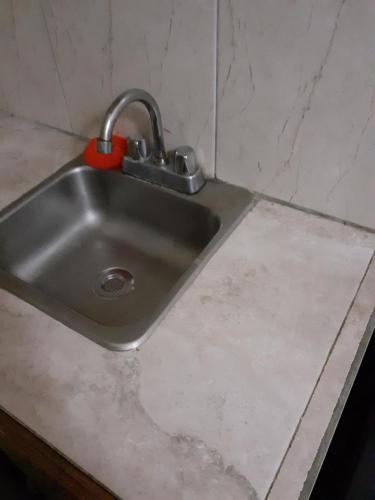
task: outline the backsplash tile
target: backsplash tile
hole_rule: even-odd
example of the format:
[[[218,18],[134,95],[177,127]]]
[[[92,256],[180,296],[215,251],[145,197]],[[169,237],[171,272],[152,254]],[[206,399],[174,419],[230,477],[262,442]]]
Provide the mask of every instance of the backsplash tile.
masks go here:
[[[13,113],[87,136],[96,135],[104,112],[117,94],[131,87],[140,87],[152,93],[160,105],[166,134],[166,144],[171,147],[181,144],[189,144],[196,148],[199,160],[208,175],[214,175],[214,128],[216,69],[216,0],[192,0],[188,2],[181,0],[126,0],[80,0],[80,2],[52,0],[42,0],[34,3],[23,0],[7,0],[0,14],[0,54],[2,66],[7,68],[7,75],[0,78],[0,107]],[[135,106],[123,118],[125,132],[144,131],[149,126],[144,111],[140,114]]]
[[[56,61],[50,45],[44,19],[42,14],[41,3],[22,0],[2,0],[0,12],[0,62],[1,66],[0,87],[0,109],[5,110],[32,120],[37,120],[65,130],[71,130],[70,123]]]
[[[159,103],[164,122],[166,145],[175,146],[188,143],[196,149],[200,161],[206,172],[214,176],[214,132],[216,69],[216,0],[171,1],[167,0],[129,2],[125,10],[121,0],[113,0],[113,44],[112,48],[113,66],[113,84],[114,94],[119,93],[124,87],[128,88],[140,86],[151,91]],[[126,49],[130,39],[130,49]]]
[[[221,179],[353,222],[375,228],[375,170],[374,166],[375,108],[375,3],[370,0],[192,0],[104,0],[41,0],[37,2],[22,0],[3,0],[0,15],[0,62],[3,69],[0,79],[0,109],[85,136],[96,136],[103,115],[112,100],[123,90],[133,87],[142,87],[154,95],[161,107],[167,147],[190,143],[197,151],[199,160],[207,175],[214,176],[216,134],[216,175]],[[119,129],[130,134],[149,134],[148,118],[141,106],[133,105],[121,118]]]
[[[111,3],[101,0],[69,2],[62,2],[58,0],[41,0],[41,9],[50,44],[60,76],[62,90],[65,96],[65,105],[69,118],[70,126],[73,132],[84,135],[97,135],[100,121],[105,110],[111,102],[112,94],[110,85],[111,75],[110,55],[111,31]]]
[[[217,161],[217,175],[222,179],[345,219],[375,228],[375,152],[374,148],[375,126],[374,112],[375,102],[375,4],[370,0],[331,0],[327,1],[305,0],[219,0],[219,58]]]

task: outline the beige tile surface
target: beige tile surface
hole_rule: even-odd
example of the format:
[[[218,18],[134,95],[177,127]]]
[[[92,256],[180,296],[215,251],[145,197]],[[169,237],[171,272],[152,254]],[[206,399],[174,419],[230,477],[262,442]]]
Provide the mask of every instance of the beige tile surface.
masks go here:
[[[40,2],[31,2],[23,0],[2,0],[0,12],[0,62],[1,66],[0,89],[0,108],[27,118],[41,121],[60,128],[70,130],[71,125],[58,69],[50,45],[41,8]]]
[[[146,0],[84,0],[76,1],[43,0],[36,2],[21,0],[3,0],[0,12],[0,63],[3,70],[0,79],[0,107],[15,114],[88,136],[97,136],[103,114],[118,94],[131,87],[140,87],[152,93],[160,105],[168,148],[188,143],[196,149],[200,163],[210,176],[214,174],[214,135],[216,64],[216,1]],[[133,108],[125,114],[120,129],[124,133],[149,132],[145,111]]]
[[[356,229],[262,200],[245,219],[215,255],[139,352],[113,353],[105,350],[5,292],[0,292],[0,405],[124,498],[140,500],[176,499],[187,500],[265,498],[311,395],[335,339],[367,268],[373,252],[373,237]],[[7,141],[0,141],[0,197],[7,201],[55,167],[59,157],[80,146],[72,138],[50,130],[35,129],[24,122],[4,117],[0,123],[8,132]],[[25,160],[32,175],[17,187],[14,182],[25,173]],[[14,156],[17,135],[19,139],[18,156]],[[15,140],[9,154],[10,135]]]
[[[212,177],[215,172],[215,147],[216,151],[216,175],[221,179],[344,219],[375,228],[375,218],[373,153],[375,90],[375,4],[370,0],[192,0],[118,0],[42,1],[3,0],[0,11],[0,109],[84,135],[96,135],[102,115],[113,98],[123,90],[135,86],[145,88],[155,96],[161,106],[168,148],[185,143],[193,146],[206,173]],[[150,133],[144,109],[133,107],[123,117],[118,129],[127,134]]]
[[[217,169],[218,177],[285,200],[364,225],[375,228],[375,171],[373,167],[375,122],[375,39],[373,27],[375,22],[375,3],[371,0],[298,0],[219,0],[218,72],[219,76],[218,98]]]
[[[85,143],[77,138],[52,129],[23,120],[12,118],[8,114],[0,112],[0,208],[4,207],[26,191],[34,186],[67,162],[79,154],[83,150]]]
[[[368,342],[372,332],[371,326],[366,339],[363,338],[368,321],[374,309],[375,301],[375,265],[373,261],[366,276],[340,333],[309,404],[277,477],[270,493],[269,500],[279,500],[284,499],[297,500],[304,489],[306,478],[311,471],[313,482],[318,469],[311,470],[318,449],[324,454],[328,448],[331,436],[344,405]],[[324,436],[330,425],[334,427]],[[305,499],[311,491],[307,488]]]

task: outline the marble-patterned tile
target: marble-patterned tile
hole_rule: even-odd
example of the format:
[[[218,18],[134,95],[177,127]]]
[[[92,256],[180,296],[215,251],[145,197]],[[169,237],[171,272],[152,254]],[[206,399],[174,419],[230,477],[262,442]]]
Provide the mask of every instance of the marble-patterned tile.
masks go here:
[[[20,8],[12,10],[10,1],[8,10],[0,15],[6,31],[1,58],[9,69],[9,78],[16,82],[17,93],[23,95],[31,77],[34,59],[37,78],[30,93],[33,97],[33,105],[25,99],[20,106],[7,96],[12,92],[0,79],[0,106],[12,112],[88,136],[97,134],[103,114],[113,99],[121,92],[132,87],[141,87],[151,92],[159,103],[163,117],[167,146],[173,147],[182,144],[189,144],[196,148],[199,160],[208,175],[214,175],[214,137],[216,62],[216,0],[186,2],[179,0],[134,1],[112,0],[87,0],[63,2],[56,0],[42,0],[34,5],[31,17],[20,18],[24,1],[15,0],[14,4]],[[149,129],[144,110],[140,112],[134,107],[124,117],[119,128],[126,133],[139,131],[148,133]],[[55,103],[46,92],[45,86],[53,86],[55,82],[61,102]],[[18,40],[20,27],[30,36]],[[65,122],[57,121],[56,114],[64,117]],[[27,60],[27,64],[18,63],[17,52],[22,61]],[[30,35],[36,31],[35,40]],[[13,25],[9,20],[14,15]]]
[[[346,402],[350,389],[371,336],[374,322],[370,325],[365,339],[364,334],[370,317],[374,309],[375,283],[375,262],[373,261],[369,268],[332,351],[300,424],[299,428],[288,450],[281,468],[273,484],[268,500],[277,500],[281,499],[298,500],[303,492],[303,498],[309,498],[310,493],[309,488],[313,484],[314,476],[307,485],[306,480],[309,474],[317,474],[321,464],[317,464],[314,471],[312,467],[319,449],[323,458],[330,443],[337,421]]]
[[[265,497],[295,431],[333,343],[359,286],[373,252],[360,232],[336,223],[267,202],[260,202],[214,257],[158,330],[144,346],[140,354],[143,366],[139,393],[142,406],[156,424],[172,435],[199,436],[210,448],[218,450],[226,464],[246,478],[261,498]]]
[[[246,218],[219,250],[139,352],[113,353],[106,351],[7,293],[0,291],[0,403],[63,453],[123,497],[138,500],[155,500],[169,498],[196,500],[263,499],[270,486],[309,398],[331,346],[354,296],[373,252],[371,238],[361,231],[291,209],[262,201]],[[39,168],[40,158],[31,157],[29,167],[36,177]],[[23,174],[24,165],[13,160],[14,176]],[[14,186],[10,183],[0,185],[0,195],[6,194]]]
[[[258,191],[370,227],[375,227],[375,171],[373,167],[373,137],[375,133],[375,40],[373,27],[375,20],[375,4],[370,0],[351,1],[347,0],[316,1],[270,0],[219,0],[219,60],[217,163],[217,176],[225,180],[242,185]]]
[[[112,73],[111,45],[113,36],[112,29],[111,7],[112,1],[88,0],[62,2],[58,0],[41,0],[41,8],[47,27],[52,50],[55,56],[66,98],[72,129],[75,133],[88,136],[93,136],[97,135],[103,113],[112,101],[111,79]]]
[[[0,113],[0,171],[1,185],[0,208],[1,209],[50,175],[64,164],[79,154],[84,147],[84,143],[75,137],[50,128],[20,119],[13,118],[4,113]]]
[[[52,50],[42,8],[40,2],[32,2],[25,0],[2,0],[0,14],[0,63],[1,67],[0,86],[0,109],[31,119],[47,123],[53,126],[71,131],[71,123],[67,106],[66,97],[54,54]]]
[[[167,146],[175,146],[181,144],[189,144],[195,148],[200,162],[208,175],[214,176],[214,162],[216,74],[216,0],[201,1],[161,0],[150,2],[146,0],[132,2],[124,9],[122,0],[112,0],[113,30],[113,89],[114,95],[129,87],[142,87],[151,92],[159,102],[164,122],[164,127]]]

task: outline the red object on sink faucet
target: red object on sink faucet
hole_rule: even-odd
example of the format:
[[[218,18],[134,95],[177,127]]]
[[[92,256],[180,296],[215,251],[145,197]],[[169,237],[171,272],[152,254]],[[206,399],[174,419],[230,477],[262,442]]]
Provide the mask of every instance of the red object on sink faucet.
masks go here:
[[[94,168],[105,170],[117,169],[121,168],[122,158],[127,152],[127,138],[113,134],[112,139],[112,149],[111,153],[104,153],[98,152],[96,146],[97,140],[96,138],[90,139],[83,153],[83,157],[85,164]]]

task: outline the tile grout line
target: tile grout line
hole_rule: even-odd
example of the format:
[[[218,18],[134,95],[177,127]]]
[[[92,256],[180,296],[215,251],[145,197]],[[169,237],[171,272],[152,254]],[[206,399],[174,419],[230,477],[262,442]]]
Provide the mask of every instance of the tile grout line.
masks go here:
[[[219,79],[218,75],[219,71],[219,14],[220,8],[219,4],[220,0],[216,0],[216,19],[215,42],[215,57],[216,55],[215,64],[215,81],[214,94],[215,92],[214,101],[214,164],[213,177],[217,179],[217,166],[218,132],[218,91]]]
[[[294,209],[307,214],[316,216],[342,224],[346,226],[373,234],[375,234],[375,229],[368,226],[361,225],[361,224],[332,215],[322,212],[318,210],[300,205],[278,198],[271,196],[261,192],[255,191],[251,191],[252,194],[257,195],[261,199],[284,206]]]
[[[53,46],[51,36],[48,25],[44,8],[40,0],[39,5],[42,17],[46,32],[51,53],[54,64],[54,67],[57,78],[65,105],[67,118],[69,123],[70,128],[70,132],[74,133],[73,132],[73,125],[67,98],[64,86],[62,80],[62,78],[59,66],[57,60],[55,48]]]
[[[312,464],[308,472],[299,496],[299,500],[308,500],[323,463],[341,416],[343,412],[361,365],[374,331],[375,325],[375,307],[366,326],[365,332],[359,343],[357,351],[353,359],[347,374],[344,385],[341,391],[333,411],[332,416],[321,440]],[[324,452],[324,443],[328,443]]]
[[[351,302],[338,331],[330,348],[322,368],[304,409],[298,421],[298,423],[289,443],[274,477],[268,489],[265,499],[266,500],[268,499],[274,485],[279,476],[279,474],[290,450],[293,444],[302,422],[305,416],[321,379],[335,347],[345,325],[348,317],[352,309],[359,292],[371,266],[374,261],[375,252],[373,251],[371,256]]]
[[[59,128],[52,125],[46,124],[42,122],[33,119],[33,123],[37,124],[37,125],[51,129],[69,136],[74,137],[81,140],[88,141],[89,137],[81,135],[74,132],[70,132],[70,131]]]
[[[54,130],[68,136],[77,138],[81,140],[87,141],[88,137],[55,126],[33,119],[28,118],[23,116],[17,115],[9,111],[3,110],[3,108],[0,112],[4,114],[9,118],[11,118],[23,120],[29,123],[35,124],[42,127],[49,129]]]
[[[268,195],[264,193],[253,190],[249,190],[253,195],[257,197],[258,202],[264,200],[294,209],[307,214],[319,217],[356,229],[373,234],[375,234],[375,227],[373,228],[332,215],[322,212],[318,210],[300,205]],[[26,121],[30,123],[33,123],[46,128],[51,129],[72,137],[75,137],[81,140],[87,141],[88,137],[42,122],[18,115],[3,109],[1,112],[12,118],[18,118]],[[216,178],[216,155],[215,158],[215,173],[214,177]],[[215,115],[215,134],[216,132],[216,113]],[[217,144],[216,137],[215,138],[215,145]],[[215,148],[215,156],[216,154],[216,146]]]

